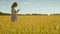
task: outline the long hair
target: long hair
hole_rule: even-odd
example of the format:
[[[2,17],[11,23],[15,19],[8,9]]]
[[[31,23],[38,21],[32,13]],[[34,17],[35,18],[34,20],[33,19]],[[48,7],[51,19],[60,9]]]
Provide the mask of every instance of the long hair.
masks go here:
[[[11,8],[16,7],[17,7],[18,3],[17,5],[17,2],[14,2],[11,7]]]

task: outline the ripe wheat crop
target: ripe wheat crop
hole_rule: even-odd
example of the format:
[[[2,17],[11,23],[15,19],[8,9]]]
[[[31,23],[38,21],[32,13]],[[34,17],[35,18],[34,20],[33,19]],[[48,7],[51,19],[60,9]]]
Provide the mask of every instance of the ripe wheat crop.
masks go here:
[[[60,16],[18,16],[18,17],[17,21],[13,22],[10,21],[10,17],[12,16],[0,16],[0,34],[60,34]]]

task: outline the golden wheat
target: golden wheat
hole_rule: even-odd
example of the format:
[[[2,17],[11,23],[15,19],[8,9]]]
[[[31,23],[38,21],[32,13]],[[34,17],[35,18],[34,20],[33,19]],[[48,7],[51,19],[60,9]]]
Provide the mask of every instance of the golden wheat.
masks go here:
[[[60,16],[18,16],[18,18],[16,22],[11,22],[10,20],[10,16],[0,16],[0,34],[60,34],[60,25],[59,27],[60,21]]]

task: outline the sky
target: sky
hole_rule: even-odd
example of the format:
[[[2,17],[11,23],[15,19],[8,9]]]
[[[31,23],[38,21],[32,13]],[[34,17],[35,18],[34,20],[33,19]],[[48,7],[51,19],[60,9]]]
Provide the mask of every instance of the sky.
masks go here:
[[[11,13],[11,5],[15,2],[19,3],[18,4],[18,7],[17,5],[16,10],[20,9],[21,10],[17,13],[22,14],[34,14],[32,13],[41,14],[53,14],[57,13],[60,14],[60,0],[0,0],[0,11],[4,13]]]

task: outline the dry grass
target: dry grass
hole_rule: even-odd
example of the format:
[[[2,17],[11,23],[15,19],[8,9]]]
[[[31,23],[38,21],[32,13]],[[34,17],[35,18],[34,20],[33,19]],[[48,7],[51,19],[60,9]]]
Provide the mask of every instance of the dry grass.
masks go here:
[[[0,16],[0,34],[60,34],[60,16],[18,16],[18,18],[17,22],[14,22],[14,23],[10,21],[10,16]]]

